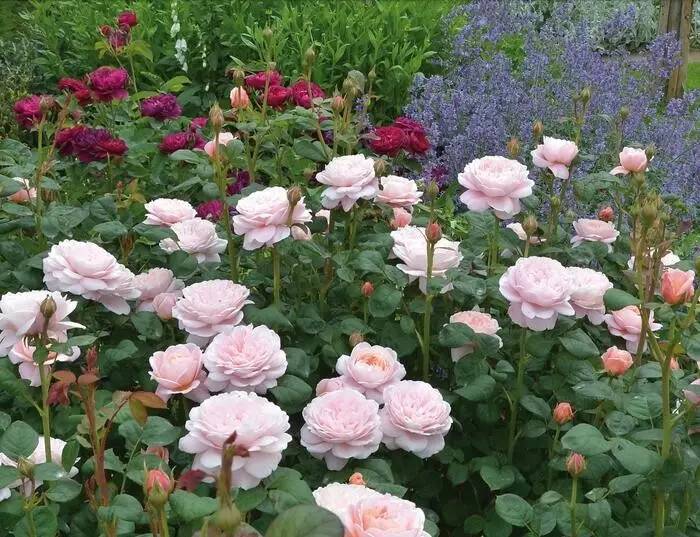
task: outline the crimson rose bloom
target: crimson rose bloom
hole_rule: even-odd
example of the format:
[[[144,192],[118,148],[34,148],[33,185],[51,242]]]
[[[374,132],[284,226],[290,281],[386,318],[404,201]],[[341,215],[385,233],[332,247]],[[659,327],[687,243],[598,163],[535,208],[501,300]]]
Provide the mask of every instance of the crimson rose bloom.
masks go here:
[[[74,153],[74,148],[73,141],[77,134],[87,129],[84,125],[77,125],[72,127],[63,129],[57,132],[55,138],[55,144],[61,155],[67,156]]]
[[[64,77],[59,80],[58,85],[58,89],[73,94],[73,95],[81,106],[85,106],[91,102],[91,97],[89,88],[83,81],[76,79]]]
[[[53,106],[53,98],[45,95],[31,95],[17,101],[14,105],[14,112],[16,121],[22,126],[26,128],[30,128],[40,122],[43,116],[42,107],[42,99],[48,107]]]
[[[280,86],[282,82],[282,75],[277,71],[273,70],[271,71],[262,71],[245,77],[245,84],[251,88],[264,90],[267,78],[269,80],[268,87],[276,86]]]
[[[375,152],[379,154],[393,156],[397,155],[400,150],[406,147],[408,138],[406,132],[401,128],[393,126],[376,127],[373,132],[376,138],[369,141],[369,147]]]
[[[282,86],[273,86],[268,88],[267,104],[273,108],[278,109],[282,108],[289,98],[291,93],[290,89],[286,87]]]
[[[189,130],[187,131],[167,134],[160,143],[159,148],[162,153],[169,154],[182,149],[202,149],[206,141],[203,137],[196,132]]]
[[[310,108],[312,105],[312,100],[318,98],[325,98],[325,93],[320,86],[312,82],[310,83],[305,80],[298,80],[291,88],[291,98],[296,105],[306,108]]]
[[[142,116],[152,117],[160,121],[173,118],[178,118],[181,114],[182,110],[176,99],[175,95],[167,93],[154,96],[143,100],[140,104],[140,108]]]
[[[121,139],[113,137],[106,129],[95,129],[80,125],[66,129],[63,129],[56,134],[56,146],[62,155],[73,155],[83,162],[91,162],[121,156],[127,151],[127,144]]]
[[[202,117],[196,117],[192,119],[190,125],[190,129],[194,130],[198,129],[202,129],[206,127],[208,120],[208,118],[204,116],[200,116]]]
[[[97,101],[106,102],[125,99],[128,95],[126,88],[129,78],[126,69],[106,66],[102,66],[88,75],[88,85],[92,92],[93,96]]]
[[[130,40],[129,26],[124,27],[116,28],[110,28],[110,32],[106,36],[109,44],[112,48],[116,49],[120,49],[128,44]]]
[[[424,127],[418,122],[409,118],[401,116],[395,119],[393,126],[400,128],[406,133],[407,139],[405,149],[412,153],[421,154],[425,153],[430,148],[430,144],[426,136]]]
[[[227,187],[227,195],[232,196],[241,193],[242,190],[250,184],[250,173],[246,170],[235,170],[229,173],[229,178],[232,178]]]
[[[218,222],[221,217],[223,213],[223,204],[221,200],[213,200],[201,203],[196,207],[197,217],[214,222]]]
[[[119,14],[117,18],[117,23],[121,26],[125,26],[131,28],[138,24],[138,19],[136,13],[133,11],[126,11]]]

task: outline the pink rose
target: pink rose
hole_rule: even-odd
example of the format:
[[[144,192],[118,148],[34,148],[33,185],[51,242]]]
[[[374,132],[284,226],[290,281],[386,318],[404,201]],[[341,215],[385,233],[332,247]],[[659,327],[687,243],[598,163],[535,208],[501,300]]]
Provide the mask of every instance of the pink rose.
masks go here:
[[[582,218],[573,222],[573,226],[576,233],[571,239],[572,247],[576,247],[580,245],[585,241],[596,242],[602,242],[608,246],[608,252],[612,252],[612,243],[616,240],[620,232],[616,230],[613,223],[595,219],[590,219]]]
[[[409,276],[409,282],[419,278],[419,287],[423,293],[427,293],[427,242],[425,228],[420,228],[413,226],[407,226],[391,232],[391,236],[394,242],[392,253],[402,261],[396,266]],[[432,273],[432,278],[441,281],[445,280],[447,271],[458,267],[463,258],[459,250],[459,243],[442,237],[435,245]],[[446,283],[441,290],[442,294],[453,288],[451,283]]]
[[[230,93],[230,104],[233,109],[242,109],[250,107],[250,100],[248,94],[244,88],[238,87],[234,87]]]
[[[556,178],[569,179],[569,168],[579,151],[577,145],[572,141],[543,136],[543,144],[539,144],[536,149],[531,151],[534,165],[541,168],[549,168]]]
[[[683,390],[684,395],[690,404],[696,407],[700,405],[700,379],[697,379],[689,385],[688,389]]]
[[[291,227],[291,235],[294,240],[303,241],[308,241],[312,239],[312,235],[308,227],[299,225],[296,225]]]
[[[30,386],[40,386],[41,382],[39,366],[34,360],[34,354],[36,347],[29,345],[26,339],[16,342],[9,352],[8,357],[13,364],[19,364],[18,370],[21,379],[30,380]],[[71,355],[59,354],[50,351],[47,358],[44,362],[44,367],[48,371],[52,365],[58,362],[74,362],[80,355],[80,351],[79,347],[71,347]]]
[[[155,296],[152,301],[153,310],[160,319],[166,321],[172,319],[172,310],[181,295],[181,291],[177,293],[162,293]]]
[[[147,211],[146,218],[143,223],[147,225],[166,227],[170,227],[177,223],[185,221],[196,217],[196,211],[191,204],[183,200],[167,198],[159,198],[145,204],[144,207]]]
[[[347,387],[345,384],[343,377],[334,377],[336,378],[323,379],[318,382],[315,392],[316,396],[322,395],[326,393],[343,389]]]
[[[393,217],[390,223],[391,227],[395,230],[410,225],[412,218],[412,214],[404,209],[393,207]]]
[[[678,305],[692,300],[694,293],[694,281],[695,275],[694,271],[684,271],[676,269],[668,269],[662,274],[661,283],[661,294],[665,302],[670,305]]]
[[[419,191],[415,181],[398,176],[392,175],[380,178],[382,189],[377,193],[376,201],[396,208],[412,206],[420,202],[423,193]]]
[[[500,278],[499,285],[500,292],[510,303],[508,313],[512,321],[520,326],[529,328],[535,331],[541,331],[554,328],[559,315],[573,315],[575,311],[570,303],[570,296],[574,289],[574,285],[568,272],[558,261],[549,258],[533,256],[518,259],[515,265],[508,268],[505,274]]]
[[[100,303],[110,311],[119,314],[128,314],[130,310],[127,300],[137,299],[140,293],[135,286],[133,273],[117,261],[115,257],[100,246],[90,242],[81,242],[73,240],[64,240],[52,246],[47,257],[43,259],[44,282],[49,290],[69,292]]]
[[[604,320],[605,308],[603,298],[607,290],[611,289],[613,285],[609,280],[605,274],[588,268],[570,267],[567,270],[573,282],[573,289],[571,293],[571,304],[573,307],[577,318],[587,316],[590,322],[595,325],[601,324]]]
[[[496,334],[500,329],[499,323],[490,314],[478,311],[461,311],[453,314],[449,319],[450,323],[460,323],[465,324],[471,328],[475,333],[483,334],[495,337],[499,342],[499,348],[503,346],[501,338]],[[468,343],[461,347],[451,349],[452,360],[456,362],[461,358],[474,351],[474,343]]]
[[[26,203],[30,201],[35,200],[37,193],[35,188],[31,187],[29,180],[19,177],[14,177],[13,180],[20,184],[21,188],[12,194],[7,197],[8,201],[15,203]]]
[[[618,376],[623,374],[633,365],[633,356],[627,351],[618,349],[615,345],[606,350],[604,354],[601,357],[605,371],[614,376]]]
[[[604,315],[604,319],[611,334],[621,337],[626,340],[626,347],[629,352],[637,353],[640,337],[642,325],[642,320],[640,311],[638,307],[634,305],[629,305],[619,310],[613,311],[609,314]],[[653,311],[649,311],[649,328],[653,331],[659,330],[663,325],[653,322],[654,318]],[[646,350],[646,340],[645,347],[642,351]]]
[[[242,308],[247,304],[252,303],[248,298],[250,292],[246,287],[227,280],[208,280],[187,286],[182,290],[183,295],[176,303],[172,310],[172,316],[178,320],[179,328],[188,332],[190,341],[206,344],[212,337],[221,332],[240,323],[243,318]]]
[[[176,240],[167,238],[160,241],[160,246],[164,251],[171,253],[178,250],[182,250],[196,258],[198,263],[220,262],[220,253],[226,249],[228,244],[226,239],[219,238],[216,232],[216,227],[214,223],[200,218],[192,218],[175,224],[170,227],[176,236]]]
[[[444,437],[451,428],[452,420],[450,416],[451,407],[443,398],[439,391],[427,383],[419,381],[402,381],[387,388],[384,392],[385,405],[380,412],[383,442],[389,449],[394,450],[400,448],[413,453],[420,458],[427,458],[441,451],[445,446]]]
[[[574,412],[573,408],[570,403],[566,402],[559,402],[553,410],[553,419],[557,424],[562,425],[574,419]]]
[[[58,292],[38,291],[39,290],[14,293],[6,293],[0,297],[0,356],[5,356],[12,347],[23,340],[27,336],[34,336],[40,334],[46,326],[48,336],[60,342],[64,342],[68,340],[67,331],[73,328],[85,328],[83,325],[69,321],[68,317],[76,308],[77,302],[67,299]],[[45,317],[41,312],[41,304],[47,297],[51,297],[56,305],[56,311],[50,318],[47,326]]]
[[[218,143],[221,147],[221,145],[226,146],[233,141],[236,137],[235,135],[229,132],[221,132],[218,137]],[[216,145],[216,139],[207,142],[204,146],[204,150],[209,156],[213,158],[215,153]]]
[[[483,212],[492,207],[497,217],[503,219],[511,218],[520,212],[520,199],[532,195],[532,187],[535,182],[529,179],[527,167],[517,161],[500,156],[487,156],[474,160],[465,166],[463,173],[458,174],[458,182],[467,189],[460,197],[460,201],[465,204],[471,211]]]
[[[247,490],[255,487],[275,470],[282,458],[282,453],[292,439],[286,432],[289,428],[289,419],[286,413],[273,403],[254,393],[236,391],[212,396],[190,411],[189,418],[184,425],[188,432],[178,443],[181,451],[195,455],[192,469],[203,471],[206,475],[205,481],[213,482],[220,472],[223,446],[232,433],[236,433],[235,447],[248,453],[246,457],[234,456],[232,466],[232,487]]]
[[[203,401],[209,397],[209,393],[204,384],[206,375],[203,369],[203,356],[199,347],[191,343],[172,345],[165,350],[156,352],[150,357],[149,362],[151,368],[150,377],[158,383],[156,393],[163,401],[167,402],[172,394],[182,394],[189,399],[199,402]]]
[[[266,326],[240,325],[229,329],[215,336],[204,353],[204,364],[209,372],[206,385],[213,391],[232,391],[236,390],[251,391],[262,394],[277,385],[277,379],[283,375],[287,368],[286,354],[281,348],[280,336]]]
[[[365,499],[382,497],[382,494],[366,486],[362,485],[339,483],[331,483],[313,491],[314,500],[318,506],[328,510],[338,516],[346,529],[350,508]]]
[[[341,520],[346,530],[345,537],[430,537],[429,533],[424,530],[425,515],[421,509],[411,502],[388,494],[384,494],[377,497],[363,499],[349,507],[346,518]]]
[[[163,268],[154,268],[134,277],[134,286],[139,290],[140,294],[137,307],[137,311],[147,311],[151,312],[155,311],[154,300],[158,295],[171,294],[176,298],[181,296],[181,290],[185,284],[180,280],[175,278],[171,270]]]
[[[378,450],[382,437],[378,412],[379,406],[375,401],[367,399],[359,392],[348,388],[326,393],[313,399],[304,409],[302,413],[305,423],[301,429],[301,443],[314,458],[324,459],[329,470],[341,470],[351,458],[365,459]]]
[[[328,186],[321,195],[324,208],[331,209],[341,205],[344,211],[348,212],[359,199],[374,199],[378,192],[378,183],[375,173],[373,160],[363,155],[347,155],[333,158],[316,177],[317,182]]]
[[[520,240],[525,241],[527,240],[527,234],[524,229],[522,223],[515,222],[504,226],[514,232]],[[529,240],[530,244],[536,245],[544,242],[544,239],[540,239],[539,237],[531,236]]]
[[[365,342],[361,342],[353,348],[350,355],[341,355],[336,364],[336,370],[341,377],[344,386],[363,393],[366,397],[382,404],[383,400],[383,392],[386,387],[399,382],[406,374],[404,366],[398,361],[397,354],[393,349],[376,345],[373,346]]]
[[[625,175],[646,171],[648,162],[645,150],[628,147],[624,147],[622,151],[619,153],[620,165],[614,168],[610,172],[610,174],[615,175],[620,174]]]
[[[233,217],[233,225],[235,233],[244,236],[243,248],[247,250],[254,250],[263,246],[270,246],[290,236],[291,232],[290,227],[294,224],[303,224],[312,220],[311,215],[305,206],[303,196],[295,205],[290,215],[290,203],[287,190],[281,187],[275,186],[256,191],[240,199],[236,205],[237,214]]]

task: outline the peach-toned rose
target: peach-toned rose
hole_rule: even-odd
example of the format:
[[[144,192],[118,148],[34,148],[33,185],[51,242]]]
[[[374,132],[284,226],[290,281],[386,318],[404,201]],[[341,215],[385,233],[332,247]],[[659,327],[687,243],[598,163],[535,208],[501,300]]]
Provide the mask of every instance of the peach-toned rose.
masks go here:
[[[620,165],[619,165],[611,170],[610,174],[615,175],[620,174],[624,175],[646,171],[648,162],[645,150],[628,147],[624,147],[622,151],[619,153]]]
[[[240,87],[234,87],[230,92],[230,104],[233,109],[242,109],[250,107],[250,100],[248,94],[244,88]]]
[[[137,308],[138,311],[156,311],[154,303],[155,298],[160,295],[173,294],[173,306],[175,301],[181,294],[181,290],[185,284],[180,280],[175,278],[171,270],[163,268],[153,268],[134,277],[134,285],[140,292]],[[159,299],[162,303],[165,297]]]
[[[314,500],[318,506],[330,511],[340,518],[344,525],[346,523],[349,509],[360,501],[368,498],[381,497],[380,493],[366,486],[357,484],[331,483],[313,491]]]
[[[571,240],[572,246],[577,247],[585,241],[596,242],[600,242],[606,244],[609,252],[612,252],[612,243],[616,240],[620,233],[611,222],[606,222],[601,220],[581,218],[572,223],[576,233]]]
[[[605,371],[614,376],[618,376],[623,374],[633,365],[633,358],[629,351],[618,349],[615,345],[606,350],[604,354],[601,357]]]
[[[15,203],[25,203],[36,199],[36,189],[32,187],[30,181],[26,179],[19,177],[14,177],[13,180],[21,184],[21,188],[12,194],[7,197],[8,201]]]
[[[167,402],[171,395],[178,394],[184,394],[187,398],[200,402],[209,397],[209,393],[204,384],[206,375],[203,369],[203,356],[200,348],[196,345],[190,343],[170,346],[164,351],[155,352],[148,361],[151,367],[150,375],[158,384],[156,394],[162,399]]]
[[[562,425],[572,420],[573,420],[574,414],[573,408],[570,403],[566,402],[559,402],[555,407],[553,411],[553,419],[557,424]]]
[[[538,145],[536,149],[531,151],[534,165],[541,168],[548,168],[557,178],[568,179],[570,171],[569,170],[571,164],[578,154],[578,147],[574,142],[545,136],[543,139],[543,143]]]
[[[167,198],[159,198],[143,205],[147,212],[144,224],[165,227],[170,227],[175,224],[196,217],[196,211],[191,204],[183,200]]]
[[[421,509],[411,502],[388,494],[384,494],[380,496],[363,499],[349,507],[346,520],[341,519],[346,530],[344,537],[429,537],[429,533],[424,530],[425,515]]]
[[[694,292],[694,279],[695,275],[694,271],[684,271],[676,269],[668,269],[662,274],[661,283],[661,294],[664,300],[667,304],[674,305],[682,304],[692,299]]]
[[[323,379],[318,382],[315,392],[316,396],[319,396],[332,391],[336,391],[341,389],[346,388],[343,377],[334,377],[336,378]]]
[[[642,325],[642,321],[640,311],[638,307],[634,305],[630,305],[605,315],[604,319],[611,334],[622,337],[626,342],[626,347],[629,352],[635,353],[639,352],[638,346],[640,339]],[[651,310],[649,313],[649,330],[656,331],[660,329],[662,325],[654,322],[654,314]],[[646,351],[646,341],[643,351]]]
[[[221,146],[226,146],[233,141],[236,137],[233,133],[227,132],[221,132],[218,137],[218,144]],[[214,156],[216,145],[216,139],[207,142],[204,147],[204,151],[211,157],[213,158]],[[219,147],[219,151],[221,150]]]
[[[394,230],[410,225],[412,218],[412,214],[406,210],[402,208],[398,208],[394,207],[393,210],[393,217],[390,222],[390,227]]]
[[[336,366],[336,370],[343,380],[343,384],[347,387],[358,391],[367,397],[381,404],[383,403],[383,392],[387,387],[400,381],[406,374],[404,366],[398,361],[397,354],[393,349],[376,345],[371,345],[366,342],[360,342],[353,348],[350,355],[343,355],[339,357]]]
[[[392,175],[388,175],[380,179],[381,189],[377,194],[376,201],[397,208],[403,208],[412,206],[420,202],[422,194],[419,190],[415,181],[403,177]]]
[[[449,319],[450,323],[460,323],[465,324],[471,328],[475,333],[483,334],[495,337],[499,343],[499,349],[503,345],[502,340],[497,334],[500,328],[498,321],[487,313],[471,310],[473,311],[462,311],[454,313]],[[474,343],[468,343],[461,347],[451,349],[451,356],[453,361],[456,362],[461,358],[474,351]]]

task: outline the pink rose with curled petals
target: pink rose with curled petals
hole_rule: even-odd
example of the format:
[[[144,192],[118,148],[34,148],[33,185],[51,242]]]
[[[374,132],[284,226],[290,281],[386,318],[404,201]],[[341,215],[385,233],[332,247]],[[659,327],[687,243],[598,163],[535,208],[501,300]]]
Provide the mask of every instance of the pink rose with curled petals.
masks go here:
[[[250,291],[244,286],[234,283],[229,280],[208,280],[185,287],[182,291],[182,297],[178,299],[172,310],[172,317],[178,320],[179,327],[189,333],[188,341],[199,343],[203,346],[214,336],[240,323],[243,318],[242,308],[247,304],[253,303],[248,298]]]
[[[694,286],[695,271],[684,271],[676,269],[668,269],[662,274],[661,283],[661,294],[665,302],[670,305],[678,305],[692,300],[695,291]]]
[[[183,200],[166,198],[160,198],[144,204],[144,208],[147,210],[146,218],[143,223],[149,225],[164,227],[170,227],[177,223],[185,221],[196,217],[196,211],[191,204]]]
[[[424,530],[425,518],[424,512],[413,503],[389,494],[383,494],[376,497],[365,498],[350,506],[345,519],[341,519],[346,530],[345,537],[430,537],[429,533]]]
[[[483,334],[495,337],[499,343],[499,348],[503,346],[502,339],[496,334],[500,329],[499,323],[490,314],[478,311],[461,311],[453,314],[449,319],[450,323],[460,323],[465,324],[471,328],[475,333]],[[470,342],[463,346],[451,349],[451,356],[453,361],[456,362],[464,356],[473,352],[475,348],[474,343]]]
[[[628,147],[624,147],[622,151],[619,154],[620,164],[611,170],[610,174],[615,175],[619,174],[626,175],[646,171],[648,162],[646,150]]]
[[[37,192],[35,188],[31,187],[29,180],[19,177],[14,177],[13,180],[20,184],[21,188],[12,194],[7,197],[8,201],[15,203],[26,203],[36,199]]]
[[[159,246],[168,253],[181,250],[195,257],[198,263],[220,262],[220,253],[227,249],[228,241],[219,237],[214,223],[200,218],[192,218],[187,220],[173,224],[171,228],[176,235],[176,239],[167,238],[160,241]]]
[[[379,405],[353,389],[345,388],[340,390],[329,392],[315,398],[305,407],[302,413],[305,422],[301,430],[301,443],[313,457],[325,460],[328,470],[341,470],[350,458],[365,459],[378,450],[382,437],[378,412]]]
[[[192,343],[173,345],[164,350],[156,352],[150,357],[149,362],[151,368],[150,377],[158,383],[156,394],[166,403],[172,395],[181,394],[190,399],[199,402],[203,401],[209,397],[209,393],[204,383],[206,375],[203,369],[203,357],[201,349]]]
[[[16,342],[9,352],[8,357],[13,364],[19,365],[18,369],[20,378],[30,381],[30,386],[41,386],[41,376],[38,363],[34,361],[34,354],[36,347],[28,344],[26,339]],[[71,354],[64,354],[53,352],[49,352],[47,359],[43,362],[47,373],[50,369],[50,366],[58,362],[74,362],[80,355],[80,351],[79,347],[71,347]]]
[[[403,177],[392,175],[383,177],[379,180],[381,187],[376,197],[376,201],[396,208],[410,207],[420,202],[423,193],[419,190],[415,181]]]
[[[137,299],[141,293],[135,286],[133,273],[117,261],[115,257],[100,246],[90,242],[81,242],[73,240],[64,240],[56,245],[52,246],[47,257],[43,259],[44,282],[49,290],[69,292],[100,303],[111,312],[119,314],[128,314],[130,310],[127,300]]]
[[[285,372],[287,368],[286,353],[282,350],[280,336],[266,326],[239,325],[215,336],[204,353],[204,364],[208,371],[207,385],[211,391],[232,391],[236,390],[251,391],[262,394],[277,385],[277,381]]]
[[[290,236],[292,225],[308,223],[312,220],[311,214],[305,206],[303,197],[296,203],[290,215],[290,203],[287,190],[281,187],[270,187],[254,192],[240,199],[236,205],[237,214],[233,217],[234,233],[244,236],[243,248],[247,250],[254,250],[263,246],[270,246]]]
[[[241,87],[234,87],[230,93],[230,101],[232,109],[242,109],[250,107],[250,99],[245,89]]]
[[[336,370],[341,377],[344,385],[362,393],[368,398],[383,404],[383,392],[385,388],[400,381],[406,374],[405,368],[398,360],[397,354],[393,349],[376,345],[371,345],[366,342],[360,342],[353,348],[350,355],[343,355],[339,357],[336,366]]]
[[[588,268],[570,267],[567,269],[573,281],[573,288],[570,301],[577,318],[587,317],[592,324],[599,325],[603,322],[605,313],[605,307],[603,299],[606,291],[614,287],[605,274]]]
[[[227,132],[221,132],[218,137],[218,142],[219,146],[226,146],[233,141],[236,137],[233,133]],[[204,146],[204,150],[206,154],[213,158],[215,153],[216,147],[216,139],[207,142]],[[218,150],[221,151],[221,148]]]
[[[515,265],[508,268],[499,281],[499,289],[501,293],[510,303],[508,313],[511,319],[515,324],[536,331],[542,331],[554,328],[559,315],[573,315],[575,311],[570,303],[571,294],[575,287],[571,277],[566,268],[556,260],[543,257],[533,256],[518,259]]]
[[[232,433],[236,433],[235,447],[246,452],[247,456],[234,456],[231,469],[232,487],[247,490],[255,487],[277,468],[282,458],[282,453],[292,439],[288,433],[289,427],[289,419],[286,413],[275,404],[254,393],[236,391],[212,396],[190,411],[185,427],[188,432],[178,443],[181,451],[195,455],[192,469],[205,472],[204,482],[214,482],[221,469],[222,450],[226,441]]]
[[[425,228],[421,228],[413,226],[406,226],[391,232],[391,236],[394,242],[391,252],[402,261],[396,267],[409,276],[409,281],[419,280],[419,288],[423,293],[427,293],[427,241]],[[434,252],[431,278],[440,281],[445,280],[447,271],[458,267],[463,258],[459,248],[459,243],[443,237],[436,242]],[[452,289],[452,283],[445,283],[440,292],[444,293]]]
[[[318,382],[315,392],[316,396],[319,396],[329,392],[343,389],[347,387],[342,377],[334,377],[336,378],[323,379]]]
[[[534,165],[541,168],[547,168],[553,173],[555,177],[563,179],[569,179],[569,167],[578,154],[578,146],[572,141],[543,136],[543,143],[538,145],[536,149],[531,151]]]
[[[418,381],[402,381],[387,388],[384,392],[384,406],[380,412],[383,442],[389,449],[394,450],[400,448],[413,453],[420,458],[427,458],[441,451],[445,446],[444,437],[450,429],[452,422],[450,405],[445,401],[439,391],[426,382]]]
[[[590,219],[582,218],[573,222],[573,226],[576,234],[571,238],[572,247],[580,246],[584,241],[595,242],[600,242],[606,244],[609,252],[612,252],[612,245],[620,234],[615,228],[613,223],[595,219]]]
[[[637,305],[629,305],[619,310],[613,311],[609,314],[604,315],[604,319],[611,334],[621,337],[626,340],[626,347],[629,352],[633,353],[637,353],[639,344],[642,326],[642,320],[640,311]],[[652,310],[649,313],[649,330],[656,331],[660,329],[662,325],[654,322],[654,314]],[[646,351],[646,340],[645,347],[642,351]]]
[[[529,179],[527,167],[517,161],[500,156],[487,156],[474,160],[465,166],[464,171],[458,175],[458,182],[467,189],[459,198],[471,211],[482,212],[492,208],[497,217],[503,219],[511,218],[521,211],[520,199],[532,195],[532,187],[535,182]]]
[[[412,220],[412,214],[404,209],[393,207],[393,217],[390,223],[393,230],[408,226]]]
[[[153,310],[160,319],[166,321],[172,319],[172,311],[178,299],[182,296],[180,290],[176,293],[162,293],[155,296],[152,301]]]
[[[146,311],[155,312],[154,300],[158,295],[171,294],[176,298],[181,296],[181,291],[184,286],[183,282],[175,277],[171,270],[163,268],[153,268],[134,277],[134,284],[140,293],[137,306],[137,311]]]
[[[700,405],[700,379],[697,379],[691,383],[688,389],[683,390],[684,395],[690,404],[696,407]]]
[[[606,350],[604,354],[601,357],[605,371],[614,376],[619,376],[625,373],[633,364],[633,358],[629,351],[618,349],[615,345]]]
[[[350,508],[362,500],[372,498],[381,497],[382,494],[366,486],[362,485],[339,483],[331,483],[313,491],[314,500],[318,506],[328,510],[335,514],[341,521],[345,527],[348,517]]]
[[[327,186],[322,194],[322,204],[327,209],[331,209],[340,205],[346,213],[361,199],[374,199],[378,192],[378,181],[375,174],[374,163],[373,159],[360,155],[347,155],[333,158],[315,178],[318,182]]]

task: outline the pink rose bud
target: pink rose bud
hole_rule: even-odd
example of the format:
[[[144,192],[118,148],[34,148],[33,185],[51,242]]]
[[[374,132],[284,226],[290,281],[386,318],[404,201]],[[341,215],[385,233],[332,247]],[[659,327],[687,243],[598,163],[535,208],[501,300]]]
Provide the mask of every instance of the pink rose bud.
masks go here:
[[[670,369],[676,371],[674,370],[679,370],[680,368],[678,361],[675,357],[671,357],[670,364]]]
[[[153,469],[148,471],[145,481],[144,486],[146,493],[149,497],[149,498],[158,492],[164,492],[168,494],[172,491],[174,483],[171,477],[165,472],[159,469]]]
[[[562,425],[572,420],[574,416],[574,412],[573,408],[570,403],[566,402],[561,402],[556,405],[553,411],[553,415],[554,419],[557,424]]]
[[[372,283],[368,281],[366,281],[362,284],[361,288],[361,292],[362,294],[365,298],[369,298],[372,295],[374,291],[374,287]]]
[[[692,299],[694,292],[694,279],[695,275],[694,271],[684,271],[676,269],[668,269],[663,274],[661,280],[661,294],[665,302],[670,305],[677,305],[685,303]]]
[[[359,472],[354,472],[350,477],[348,482],[352,485],[358,485],[365,486],[366,484],[362,474]]]
[[[161,446],[149,446],[146,451],[147,454],[152,454],[156,456],[162,460],[167,463],[169,460],[169,452],[168,448]]]
[[[610,173],[614,175],[620,174],[625,175],[632,173],[644,172],[647,168],[648,160],[645,150],[628,147],[626,147],[619,153],[620,165],[614,168]]]
[[[349,342],[352,347],[354,347],[358,344],[364,341],[364,338],[361,332],[352,332],[350,336],[349,337]]]
[[[441,226],[436,222],[430,222],[426,228],[426,237],[429,242],[433,243],[437,243],[442,237],[442,233]]]
[[[700,379],[697,379],[691,383],[689,387],[691,389],[686,389],[683,391],[684,395],[690,404],[694,406],[700,406],[700,390],[696,390],[700,387]],[[697,388],[695,390],[691,388]]]
[[[586,461],[583,455],[573,452],[569,457],[566,462],[566,468],[569,473],[572,477],[578,477],[585,471],[586,467]]]
[[[598,212],[598,218],[605,222],[613,222],[615,215],[614,211],[611,206],[607,206],[603,208]]]
[[[619,349],[615,346],[608,349],[601,357],[605,371],[614,376],[618,376],[623,374],[630,368],[633,363],[632,355],[627,351]]]
[[[390,222],[392,229],[398,229],[407,226],[411,223],[412,219],[411,213],[406,210],[402,208],[393,208],[393,217]]]
[[[236,87],[231,90],[230,95],[231,108],[236,109],[242,109],[250,107],[250,100],[248,95],[245,89],[241,87]]]
[[[337,95],[333,97],[331,104],[331,108],[335,113],[340,114],[344,110],[345,104],[345,100],[341,95]]]

